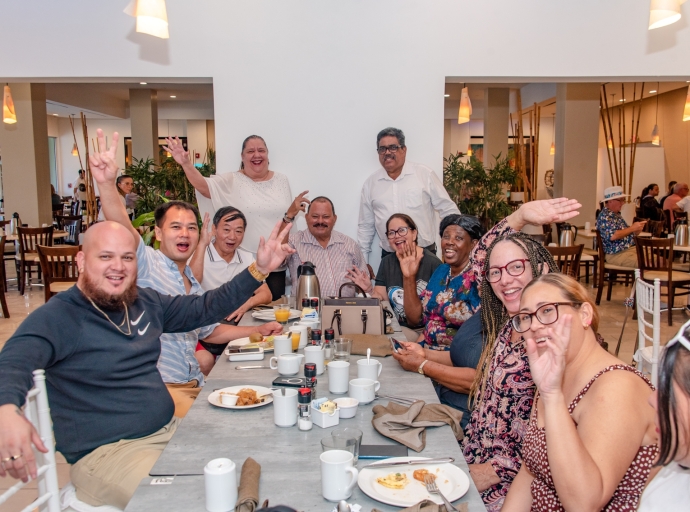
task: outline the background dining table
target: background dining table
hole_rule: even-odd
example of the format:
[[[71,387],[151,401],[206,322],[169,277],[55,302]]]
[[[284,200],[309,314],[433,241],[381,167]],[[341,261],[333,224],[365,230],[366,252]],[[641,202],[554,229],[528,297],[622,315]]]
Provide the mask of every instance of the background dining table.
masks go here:
[[[205,511],[204,466],[212,459],[226,457],[236,462],[238,479],[243,462],[250,456],[261,465],[260,494],[259,508],[266,498],[271,506],[283,504],[301,511],[330,512],[335,506],[321,495],[320,440],[329,435],[334,428],[355,427],[363,432],[362,444],[398,444],[375,431],[372,425],[372,407],[377,404],[387,404],[387,400],[378,399],[368,405],[360,405],[354,418],[341,420],[337,427],[322,429],[316,425],[309,431],[299,431],[297,426],[281,428],[274,424],[272,404],[247,410],[225,409],[211,405],[207,397],[216,389],[239,385],[254,385],[270,387],[279,372],[269,369],[236,370],[237,366],[268,365],[272,353],[267,353],[262,361],[230,362],[225,355],[220,356],[198,397],[151,471],[151,477],[143,479],[127,507],[126,512],[141,512],[154,510],[179,511]],[[426,446],[420,454],[408,449],[409,456],[434,457],[454,457],[454,464],[469,477],[469,490],[453,504],[467,503],[470,512],[485,510],[482,500],[469,475],[468,467],[450,426],[426,428]],[[439,403],[431,380],[417,373],[404,371],[391,356],[379,359],[383,367],[379,379],[382,393],[421,399],[428,403]],[[374,500],[356,487],[347,502],[361,505],[363,512],[376,508],[384,512],[400,509]],[[328,370],[317,378],[316,397],[338,398],[328,391]],[[352,355],[350,359],[350,379],[358,377],[356,361],[363,356]],[[242,319],[239,325],[261,325],[248,312]],[[373,461],[361,458],[356,466],[360,469]],[[397,336],[402,337],[401,327],[394,323]]]

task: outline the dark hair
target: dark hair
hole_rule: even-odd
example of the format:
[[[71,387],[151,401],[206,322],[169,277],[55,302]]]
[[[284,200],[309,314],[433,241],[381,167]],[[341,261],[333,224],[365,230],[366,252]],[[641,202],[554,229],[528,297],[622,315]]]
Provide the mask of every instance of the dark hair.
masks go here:
[[[130,175],[125,174],[121,174],[123,175],[118,176],[116,180],[117,189],[120,194],[124,196],[125,195],[124,193],[119,187],[120,184],[123,180],[128,178],[133,179]]]
[[[486,232],[477,217],[469,215],[457,214],[452,214],[442,218],[440,225],[439,234],[442,238],[446,228],[452,225],[455,225],[465,230],[470,236],[472,240],[478,240],[482,238]]]
[[[262,141],[266,147],[267,151],[268,150],[267,145],[263,137],[256,135],[251,135],[247,137],[243,140],[241,152],[243,152],[245,149],[248,142],[253,139],[258,139]],[[242,161],[240,168],[240,169],[244,169],[244,164]]]
[[[155,224],[157,227],[162,228],[166,216],[168,211],[172,208],[177,208],[190,211],[194,213],[195,216],[198,220],[199,216],[198,209],[193,205],[189,203],[182,201],[174,200],[162,204],[157,207],[154,212]]]
[[[383,137],[390,136],[396,137],[400,146],[405,148],[405,136],[402,130],[393,127],[389,127],[380,131],[377,136],[377,149],[378,149],[380,141]]]
[[[677,183],[677,181],[670,181],[668,186],[670,191]]]
[[[81,175],[84,173],[83,169],[79,169],[78,174]]]
[[[398,219],[402,220],[406,223],[408,228],[418,231],[417,225],[416,224],[411,217],[405,214],[397,213],[390,216],[386,223],[386,232],[388,232],[390,222],[394,219]],[[417,243],[417,237],[415,237],[415,243]]]
[[[495,343],[501,330],[509,322],[509,315],[505,306],[497,296],[488,280],[484,278],[480,284],[480,290],[481,306],[480,311],[482,323],[485,330],[486,336],[480,360],[470,392],[470,402],[482,396],[488,379],[488,375]],[[486,251],[482,273],[488,272],[490,265],[490,257],[495,248],[500,242],[509,241],[518,246],[526,255],[529,261],[533,278],[545,273],[554,272],[559,272],[559,268],[546,248],[534,239],[522,232],[513,232],[502,236],[496,237]]]
[[[674,381],[686,395],[690,395],[690,351],[680,343],[675,343],[664,351],[659,368],[657,407],[660,434],[659,439],[659,457],[656,465],[666,465],[673,461],[678,452],[678,430],[683,427],[677,416],[677,399],[673,385]],[[686,441],[690,439],[690,426],[685,425],[686,430],[685,435]],[[683,335],[690,339],[690,329],[686,329]]]
[[[310,210],[312,205],[316,202],[328,202],[331,206],[333,214],[335,215],[335,210],[333,202],[328,198],[324,196],[319,196],[311,200],[311,201],[307,210],[308,214]]]
[[[247,221],[245,215],[238,209],[234,207],[230,206],[226,206],[221,208],[217,210],[213,218],[213,225],[217,228],[219,224],[225,216],[232,215],[230,218],[226,219],[226,222],[231,222],[239,218],[243,221],[244,229],[247,225]]]

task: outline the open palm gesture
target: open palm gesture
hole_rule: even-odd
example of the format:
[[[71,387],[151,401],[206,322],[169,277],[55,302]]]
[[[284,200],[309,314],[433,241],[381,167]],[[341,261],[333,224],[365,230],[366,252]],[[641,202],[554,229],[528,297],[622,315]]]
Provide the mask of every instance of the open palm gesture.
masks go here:
[[[531,201],[522,205],[517,211],[525,224],[540,225],[558,222],[563,222],[579,215],[579,210],[582,206],[576,199],[561,198],[546,200]]]
[[[192,162],[188,151],[185,151],[182,143],[178,137],[173,138],[168,136],[166,139],[167,145],[162,147],[171,154],[173,158],[178,164],[183,165]]]
[[[118,131],[113,133],[110,149],[106,147],[105,135],[101,129],[97,129],[98,151],[89,154],[90,171],[95,181],[100,184],[105,183],[114,182],[117,176],[118,168],[116,161],[116,156],[119,139]]]
[[[413,242],[404,244],[402,250],[396,254],[398,258],[403,276],[406,277],[416,277],[417,273],[419,269],[421,260],[423,256],[423,251],[418,251],[416,243]]]
[[[556,322],[546,329],[547,339],[538,346],[535,339],[537,336],[530,330],[526,343],[526,350],[529,360],[532,377],[541,395],[546,396],[560,393],[562,389],[562,384],[566,363],[566,355],[568,346],[570,342],[572,319],[572,315],[561,315]]]
[[[257,252],[256,261],[257,268],[262,274],[267,274],[280,267],[288,256],[294,253],[295,249],[291,248],[287,243],[283,243],[289,232],[292,224],[288,224],[281,230],[282,220],[277,222],[267,241],[261,236]]]

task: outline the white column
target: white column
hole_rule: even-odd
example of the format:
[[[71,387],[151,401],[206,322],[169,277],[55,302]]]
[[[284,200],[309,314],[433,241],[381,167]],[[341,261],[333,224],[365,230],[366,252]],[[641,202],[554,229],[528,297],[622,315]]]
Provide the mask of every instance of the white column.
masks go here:
[[[509,88],[488,88],[485,97],[485,106],[483,148],[484,162],[484,166],[493,166],[496,157],[500,152],[500,157],[504,158],[508,156],[509,119]]]
[[[160,163],[159,159],[158,140],[158,120],[157,91],[150,89],[130,89],[130,115],[132,143],[132,156],[139,160],[152,158],[156,164]]]

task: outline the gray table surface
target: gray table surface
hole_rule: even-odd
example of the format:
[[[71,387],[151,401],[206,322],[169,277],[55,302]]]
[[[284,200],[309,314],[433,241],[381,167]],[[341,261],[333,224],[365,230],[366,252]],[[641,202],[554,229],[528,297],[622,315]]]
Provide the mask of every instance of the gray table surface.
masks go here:
[[[208,401],[208,395],[215,389],[235,385],[251,384],[269,387],[279,372],[270,369],[236,370],[236,365],[267,364],[271,354],[266,354],[264,361],[242,362],[228,362],[226,355],[219,358],[202,391],[152,470],[151,475],[175,475],[170,484],[154,485],[155,478],[144,478],[127,508],[127,512],[159,510],[176,511],[205,511],[205,497],[203,469],[208,461],[223,456],[237,462],[239,479],[241,465],[249,455],[261,465],[260,504],[267,498],[271,505],[285,504],[299,510],[330,511],[334,505],[322,498],[319,456],[321,452],[320,440],[337,427],[356,427],[363,431],[362,444],[396,444],[375,431],[371,423],[373,405],[388,402],[380,400],[359,407],[355,418],[340,420],[339,426],[323,429],[315,425],[311,431],[299,431],[297,427],[279,428],[274,425],[272,405],[241,411],[214,407]],[[392,357],[381,358],[384,367],[380,376],[381,392],[422,399],[429,403],[439,403],[430,380],[418,374],[404,371]],[[420,453],[409,450],[410,455],[430,457],[454,457],[456,465],[469,476],[468,468],[450,426],[426,429],[426,448]],[[361,505],[363,512],[369,512],[373,507],[385,511],[398,509],[371,499],[356,487],[348,502]],[[470,489],[457,503],[468,502],[470,512],[486,510],[471,478]],[[338,397],[328,392],[327,371],[318,377],[317,397]],[[350,378],[357,377],[356,361],[361,356],[351,356]],[[255,322],[246,314],[240,325],[250,325]],[[357,465],[359,469],[373,461],[361,459]]]

